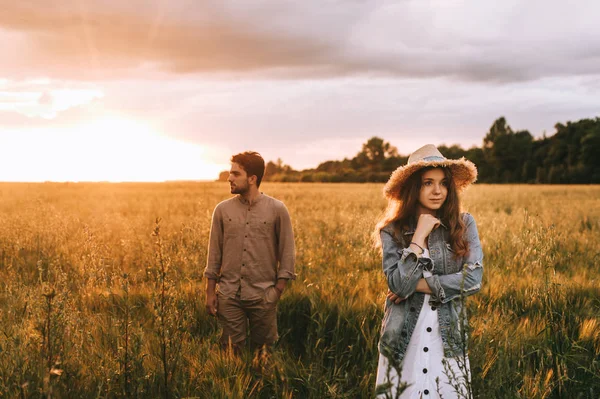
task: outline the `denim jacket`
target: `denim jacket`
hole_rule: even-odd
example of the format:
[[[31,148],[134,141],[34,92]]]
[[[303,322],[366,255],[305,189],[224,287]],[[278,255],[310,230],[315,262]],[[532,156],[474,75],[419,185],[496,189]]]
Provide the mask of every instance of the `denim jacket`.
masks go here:
[[[426,280],[432,292],[429,305],[439,309],[438,316],[445,357],[455,357],[462,354],[465,345],[460,325],[466,325],[466,310],[461,322],[462,305],[461,292],[463,297],[476,293],[480,290],[483,271],[483,255],[476,225],[474,218],[468,212],[461,215],[466,226],[465,236],[469,246],[469,253],[465,256],[457,259],[449,243],[449,230],[442,225],[432,231],[427,239],[430,257],[418,256],[411,250],[405,237],[397,237],[392,224],[383,228],[380,233],[383,253],[383,269],[390,290],[401,298],[408,298],[398,304],[386,299],[385,309],[379,346],[379,351],[401,363],[423,305],[425,294],[415,291],[418,280],[423,277],[423,271],[430,271],[431,275]],[[404,236],[414,234],[416,226],[414,223]]]

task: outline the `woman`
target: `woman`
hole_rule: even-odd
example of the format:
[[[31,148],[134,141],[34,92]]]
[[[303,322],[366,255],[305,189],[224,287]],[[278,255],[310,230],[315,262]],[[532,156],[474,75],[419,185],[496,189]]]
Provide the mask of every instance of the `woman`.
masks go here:
[[[410,155],[407,165],[397,168],[383,189],[389,206],[376,228],[375,236],[383,255],[383,269],[389,287],[379,346],[380,354],[377,377],[378,392],[386,391],[384,397],[402,392],[400,398],[442,398],[470,397],[469,381],[470,374],[466,348],[466,317],[463,298],[480,290],[483,268],[481,246],[475,222],[469,213],[460,213],[458,193],[476,180],[477,170],[473,163],[463,158],[459,160],[447,160],[433,145],[426,145]],[[409,385],[403,392],[403,383]]]

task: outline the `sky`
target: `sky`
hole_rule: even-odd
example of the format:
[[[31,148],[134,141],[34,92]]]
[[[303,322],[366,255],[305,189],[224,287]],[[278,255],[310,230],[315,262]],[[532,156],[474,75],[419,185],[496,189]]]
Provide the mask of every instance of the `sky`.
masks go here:
[[[554,124],[600,116],[600,1],[394,0],[245,1],[219,0],[60,0],[16,1],[0,0],[0,47],[3,53],[0,69],[0,181],[147,181],[216,179],[220,170],[228,169],[230,155],[247,150],[259,151],[267,161],[279,158],[296,169],[314,168],[322,161],[354,157],[369,137],[381,136],[405,156],[426,143],[479,147],[494,120],[503,115],[514,130],[528,130],[535,137],[554,134]]]

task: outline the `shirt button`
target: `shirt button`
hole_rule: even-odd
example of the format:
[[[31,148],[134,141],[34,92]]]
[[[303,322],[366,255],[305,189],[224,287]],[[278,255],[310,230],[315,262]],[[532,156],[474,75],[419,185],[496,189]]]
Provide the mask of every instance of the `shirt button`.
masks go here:
[[[435,305],[434,307],[433,305],[431,308],[432,311],[435,311],[436,309]]]
[[[407,335],[408,334],[404,331],[402,331],[401,334],[402,337],[406,337]]]
[[[425,367],[423,370],[423,374],[424,372],[426,374],[428,371]]]
[[[429,394],[429,390],[425,389],[424,392],[425,395],[428,395]]]
[[[428,352],[428,347],[424,347],[423,351],[426,352]]]
[[[244,250],[245,251],[246,251],[245,247]]]
[[[249,223],[250,222],[246,222],[247,226]]]
[[[249,236],[245,235],[245,239],[246,238]]]
[[[427,327],[426,331],[427,329],[427,332],[431,332],[432,330],[432,328],[431,327]]]
[[[242,265],[243,266],[245,266],[244,262]]]
[[[416,309],[413,307],[411,307],[410,310],[411,312],[415,312]]]

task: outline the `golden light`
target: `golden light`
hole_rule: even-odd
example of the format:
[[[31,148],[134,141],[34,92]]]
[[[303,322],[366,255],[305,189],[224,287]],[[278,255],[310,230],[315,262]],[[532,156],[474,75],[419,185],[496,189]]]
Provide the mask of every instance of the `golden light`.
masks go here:
[[[207,148],[198,145],[177,140],[161,134],[148,125],[131,119],[116,116],[102,118],[77,127],[59,130],[39,129],[22,132],[19,136],[0,134],[0,145],[5,154],[0,160],[0,181],[108,181],[115,182],[130,181],[134,182],[176,180],[215,180],[224,166],[211,163],[204,160],[207,155]]]

